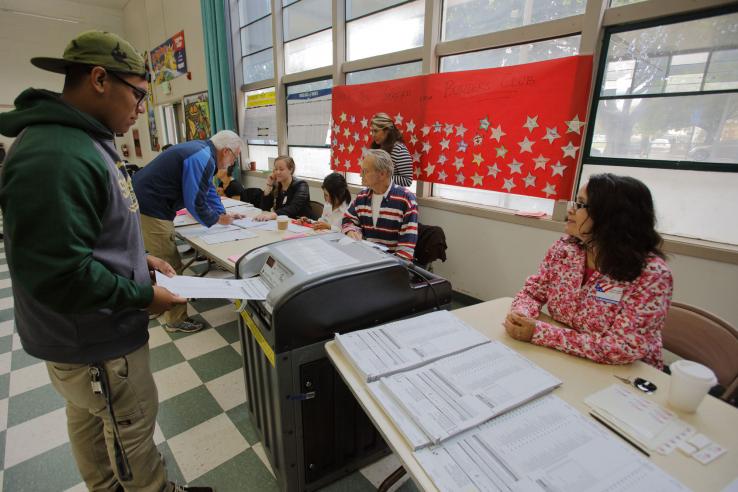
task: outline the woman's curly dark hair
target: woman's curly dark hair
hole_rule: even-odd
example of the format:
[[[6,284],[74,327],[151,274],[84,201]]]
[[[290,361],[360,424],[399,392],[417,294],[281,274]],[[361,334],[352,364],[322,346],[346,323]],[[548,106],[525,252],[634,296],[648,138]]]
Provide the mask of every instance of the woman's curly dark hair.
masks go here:
[[[592,221],[592,227],[586,243],[594,247],[596,254],[596,268],[601,272],[619,281],[632,281],[640,275],[646,264],[648,256],[652,254],[665,258],[661,248],[663,240],[655,228],[656,218],[651,193],[643,183],[635,178],[604,173],[591,176],[586,186],[587,194],[587,211]]]

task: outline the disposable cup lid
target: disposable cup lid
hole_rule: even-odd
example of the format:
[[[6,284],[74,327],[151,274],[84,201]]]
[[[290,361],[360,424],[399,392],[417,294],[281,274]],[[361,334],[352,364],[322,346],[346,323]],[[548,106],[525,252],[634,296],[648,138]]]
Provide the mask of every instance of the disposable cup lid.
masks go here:
[[[670,369],[671,367],[672,374],[677,371],[691,378],[702,381],[715,383],[716,377],[713,371],[709,368],[701,364],[692,361],[684,360],[680,360],[671,364]]]

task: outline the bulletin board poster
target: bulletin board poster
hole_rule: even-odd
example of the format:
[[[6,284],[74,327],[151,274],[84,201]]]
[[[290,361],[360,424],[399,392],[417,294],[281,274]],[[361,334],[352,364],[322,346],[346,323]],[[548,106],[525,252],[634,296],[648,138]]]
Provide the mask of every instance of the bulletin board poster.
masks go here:
[[[153,72],[154,76],[153,80],[155,84],[160,84],[178,77],[187,73],[187,68],[184,35],[184,31],[181,31],[150,52]]]
[[[332,88],[324,88],[287,95],[288,123],[288,144],[293,145],[323,146],[329,143]]]
[[[592,56],[575,56],[553,60],[499,68],[427,75],[376,83],[335,87],[333,93],[331,140],[331,166],[334,170],[358,172],[363,150],[370,145],[370,122],[372,115],[378,112],[388,113],[402,134],[413,160],[415,180],[553,199],[568,199],[573,188],[577,161],[580,152],[592,71]]]
[[[269,89],[248,95],[245,99],[244,135],[249,142],[262,143],[273,143],[276,145],[277,138],[276,123],[276,94],[275,89]]]
[[[196,94],[188,95],[183,97],[183,103],[186,131],[186,140],[205,140],[209,138],[211,134],[210,116],[208,92],[204,91]]]
[[[147,97],[147,118],[150,141],[152,151],[160,151],[160,147],[159,143],[158,132],[154,108],[153,99],[150,91]]]

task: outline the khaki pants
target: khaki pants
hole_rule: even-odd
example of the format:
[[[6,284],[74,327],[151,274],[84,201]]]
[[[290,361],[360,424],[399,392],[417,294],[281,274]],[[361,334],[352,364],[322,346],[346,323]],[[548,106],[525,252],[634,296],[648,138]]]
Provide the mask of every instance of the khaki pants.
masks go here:
[[[156,417],[158,409],[158,395],[149,364],[149,350],[146,344],[128,355],[103,362],[109,384],[112,403],[118,425],[122,446],[127,456],[132,473],[132,480],[124,482],[118,479],[115,464],[112,422],[103,396],[92,392],[89,365],[46,362],[47,368],[52,384],[60,395],[66,399],[67,426],[72,450],[81,475],[89,491],[116,491],[121,485],[125,491],[159,492],[173,489],[168,481],[165,468],[153,440]]]
[[[180,255],[176,247],[175,238],[175,231],[173,222],[155,218],[141,214],[141,220],[142,234],[145,248],[149,254],[160,258],[166,261],[176,270],[178,274],[182,273],[182,263]],[[187,316],[187,304],[176,305],[164,314],[165,323],[171,325],[178,324],[185,320]]]

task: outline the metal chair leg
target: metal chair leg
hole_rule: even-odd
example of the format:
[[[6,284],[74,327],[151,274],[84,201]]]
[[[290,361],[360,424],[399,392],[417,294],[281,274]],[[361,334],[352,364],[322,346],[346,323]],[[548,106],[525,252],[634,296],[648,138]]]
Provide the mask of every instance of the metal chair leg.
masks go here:
[[[398,481],[406,474],[406,470],[401,466],[390,474],[382,483],[378,488],[378,492],[386,492]]]

